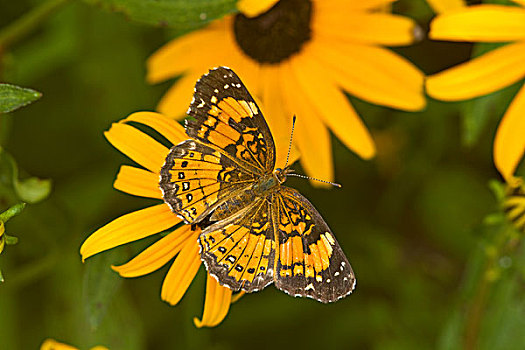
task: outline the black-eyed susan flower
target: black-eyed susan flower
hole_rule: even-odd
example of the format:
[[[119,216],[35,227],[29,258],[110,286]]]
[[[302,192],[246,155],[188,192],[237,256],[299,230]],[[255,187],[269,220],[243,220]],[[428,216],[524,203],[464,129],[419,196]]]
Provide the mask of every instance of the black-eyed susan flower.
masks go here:
[[[146,275],[160,268],[175,258],[164,280],[161,291],[161,298],[171,305],[176,305],[182,298],[201,266],[197,238],[200,233],[200,227],[193,228],[189,225],[178,226],[183,221],[175,215],[165,202],[124,215],[104,226],[89,236],[83,244],[80,251],[83,260],[100,252],[162,232],[170,232],[125,264],[112,268],[124,277],[134,277]],[[166,138],[171,144],[176,145],[188,138],[183,127],[173,120],[157,113],[149,112],[137,112],[125,119],[112,125],[105,135],[109,142],[120,151],[142,167],[122,165],[114,183],[116,189],[132,195],[162,200],[162,194],[159,188],[160,171],[170,150],[145,133],[132,126],[130,122],[142,124],[154,130]],[[232,297],[231,290],[219,285],[216,280],[208,276],[204,312],[202,320],[194,319],[196,326],[215,326],[221,322],[228,312]]]
[[[442,13],[448,11],[455,10],[465,6],[463,0],[427,0],[427,2],[432,8],[436,13]]]
[[[344,91],[371,103],[410,111],[421,110],[426,103],[422,93],[423,75],[411,62],[383,47],[413,44],[419,34],[416,24],[410,19],[379,10],[393,0],[303,0],[257,1],[243,0],[239,5],[242,13],[225,17],[200,30],[175,39],[153,54],[147,63],[149,82],[155,83],[177,76],[182,76],[165,95],[158,106],[158,110],[168,116],[178,118],[183,117],[192,94],[195,80],[210,67],[224,65],[230,67],[241,76],[252,93],[261,103],[278,149],[287,149],[292,115],[298,115],[295,143],[301,155],[302,166],[309,175],[328,180],[333,179],[330,130],[349,148],[366,160],[375,154],[374,143],[366,127],[345,96]],[[284,155],[278,153],[277,164],[284,164]]]
[[[525,0],[513,0],[518,6],[492,5],[487,4],[464,7],[446,12],[438,16],[432,21],[430,35],[432,39],[456,41],[509,43],[474,59],[429,77],[426,84],[428,94],[437,99],[448,101],[459,101],[489,94],[517,82],[522,81],[525,77],[525,12]],[[499,124],[494,141],[493,154],[495,166],[507,182],[511,179],[525,151],[525,87],[521,87]]]
[[[78,350],[78,348],[69,345],[64,343],[62,343],[52,339],[46,339],[42,344],[40,348],[40,350]],[[92,350],[108,350],[108,348],[103,346],[96,346],[89,349]]]

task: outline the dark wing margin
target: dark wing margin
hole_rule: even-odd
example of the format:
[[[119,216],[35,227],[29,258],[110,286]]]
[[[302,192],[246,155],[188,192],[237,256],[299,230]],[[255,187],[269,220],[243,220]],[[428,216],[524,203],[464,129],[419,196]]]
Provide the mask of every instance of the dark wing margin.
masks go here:
[[[252,97],[240,79],[231,69],[224,67],[219,67],[211,70],[197,81],[194,91],[194,96],[187,113],[192,118],[186,119],[186,131],[189,136],[222,151],[227,153],[249,171],[259,175],[273,171],[275,164],[275,148],[272,135],[262,113]]]
[[[307,199],[294,189],[282,186],[280,191],[274,195],[272,205],[275,228],[278,233],[278,242],[276,268],[274,279],[276,287],[293,296],[306,296],[324,303],[333,302],[348,295],[354,290],[356,281],[354,273],[350,264],[332,232],[319,213]]]
[[[259,198],[250,205],[239,211],[235,215],[213,224],[204,229],[199,238],[201,258],[205,265],[208,272],[217,279],[220,284],[228,287],[234,291],[243,290],[247,292],[254,292],[262,289],[273,282],[275,251],[275,243],[273,229],[271,222],[269,203],[263,198]]]
[[[243,171],[232,160],[215,150],[194,140],[187,140],[177,145],[172,147],[161,170],[159,186],[163,194],[163,198],[173,211],[187,223],[197,223],[212,211],[237,193],[242,192],[257,179],[254,175]]]

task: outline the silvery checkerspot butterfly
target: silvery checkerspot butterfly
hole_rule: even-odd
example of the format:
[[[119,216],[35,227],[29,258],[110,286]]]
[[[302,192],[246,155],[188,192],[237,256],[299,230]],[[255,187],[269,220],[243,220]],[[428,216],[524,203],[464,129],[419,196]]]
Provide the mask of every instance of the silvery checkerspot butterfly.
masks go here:
[[[354,289],[356,280],[351,266],[327,224],[311,203],[296,190],[282,185],[291,169],[275,169],[276,151],[272,135],[260,109],[237,75],[229,68],[219,67],[202,76],[196,84],[186,123],[186,133],[191,138],[171,148],[161,172],[160,185],[165,202],[188,224],[199,224],[203,230],[199,238],[202,259],[207,269],[220,283],[235,291],[255,292],[274,282],[277,288],[293,296],[306,296],[325,303],[335,301],[351,293]]]

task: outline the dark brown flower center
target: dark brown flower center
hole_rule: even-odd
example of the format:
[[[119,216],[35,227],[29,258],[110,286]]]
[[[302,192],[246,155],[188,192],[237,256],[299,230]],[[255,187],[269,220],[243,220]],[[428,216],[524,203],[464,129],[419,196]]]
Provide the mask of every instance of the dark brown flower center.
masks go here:
[[[294,54],[300,51],[302,46],[310,39],[311,35],[310,24],[312,12],[312,4],[310,0],[280,0],[268,11],[254,18],[249,18],[242,14],[236,15],[234,22],[234,30],[236,41],[244,53],[255,60],[260,63],[265,63],[276,64],[288,58]]]

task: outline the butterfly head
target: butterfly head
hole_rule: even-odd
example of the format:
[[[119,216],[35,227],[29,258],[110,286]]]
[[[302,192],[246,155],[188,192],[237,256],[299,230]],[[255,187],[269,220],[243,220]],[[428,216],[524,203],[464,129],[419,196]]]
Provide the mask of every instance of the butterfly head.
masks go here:
[[[283,168],[276,168],[273,172],[273,176],[278,183],[279,184],[281,184],[285,182],[287,178],[287,175],[292,173],[293,171],[293,169],[291,169],[287,167],[288,168],[281,169]]]

